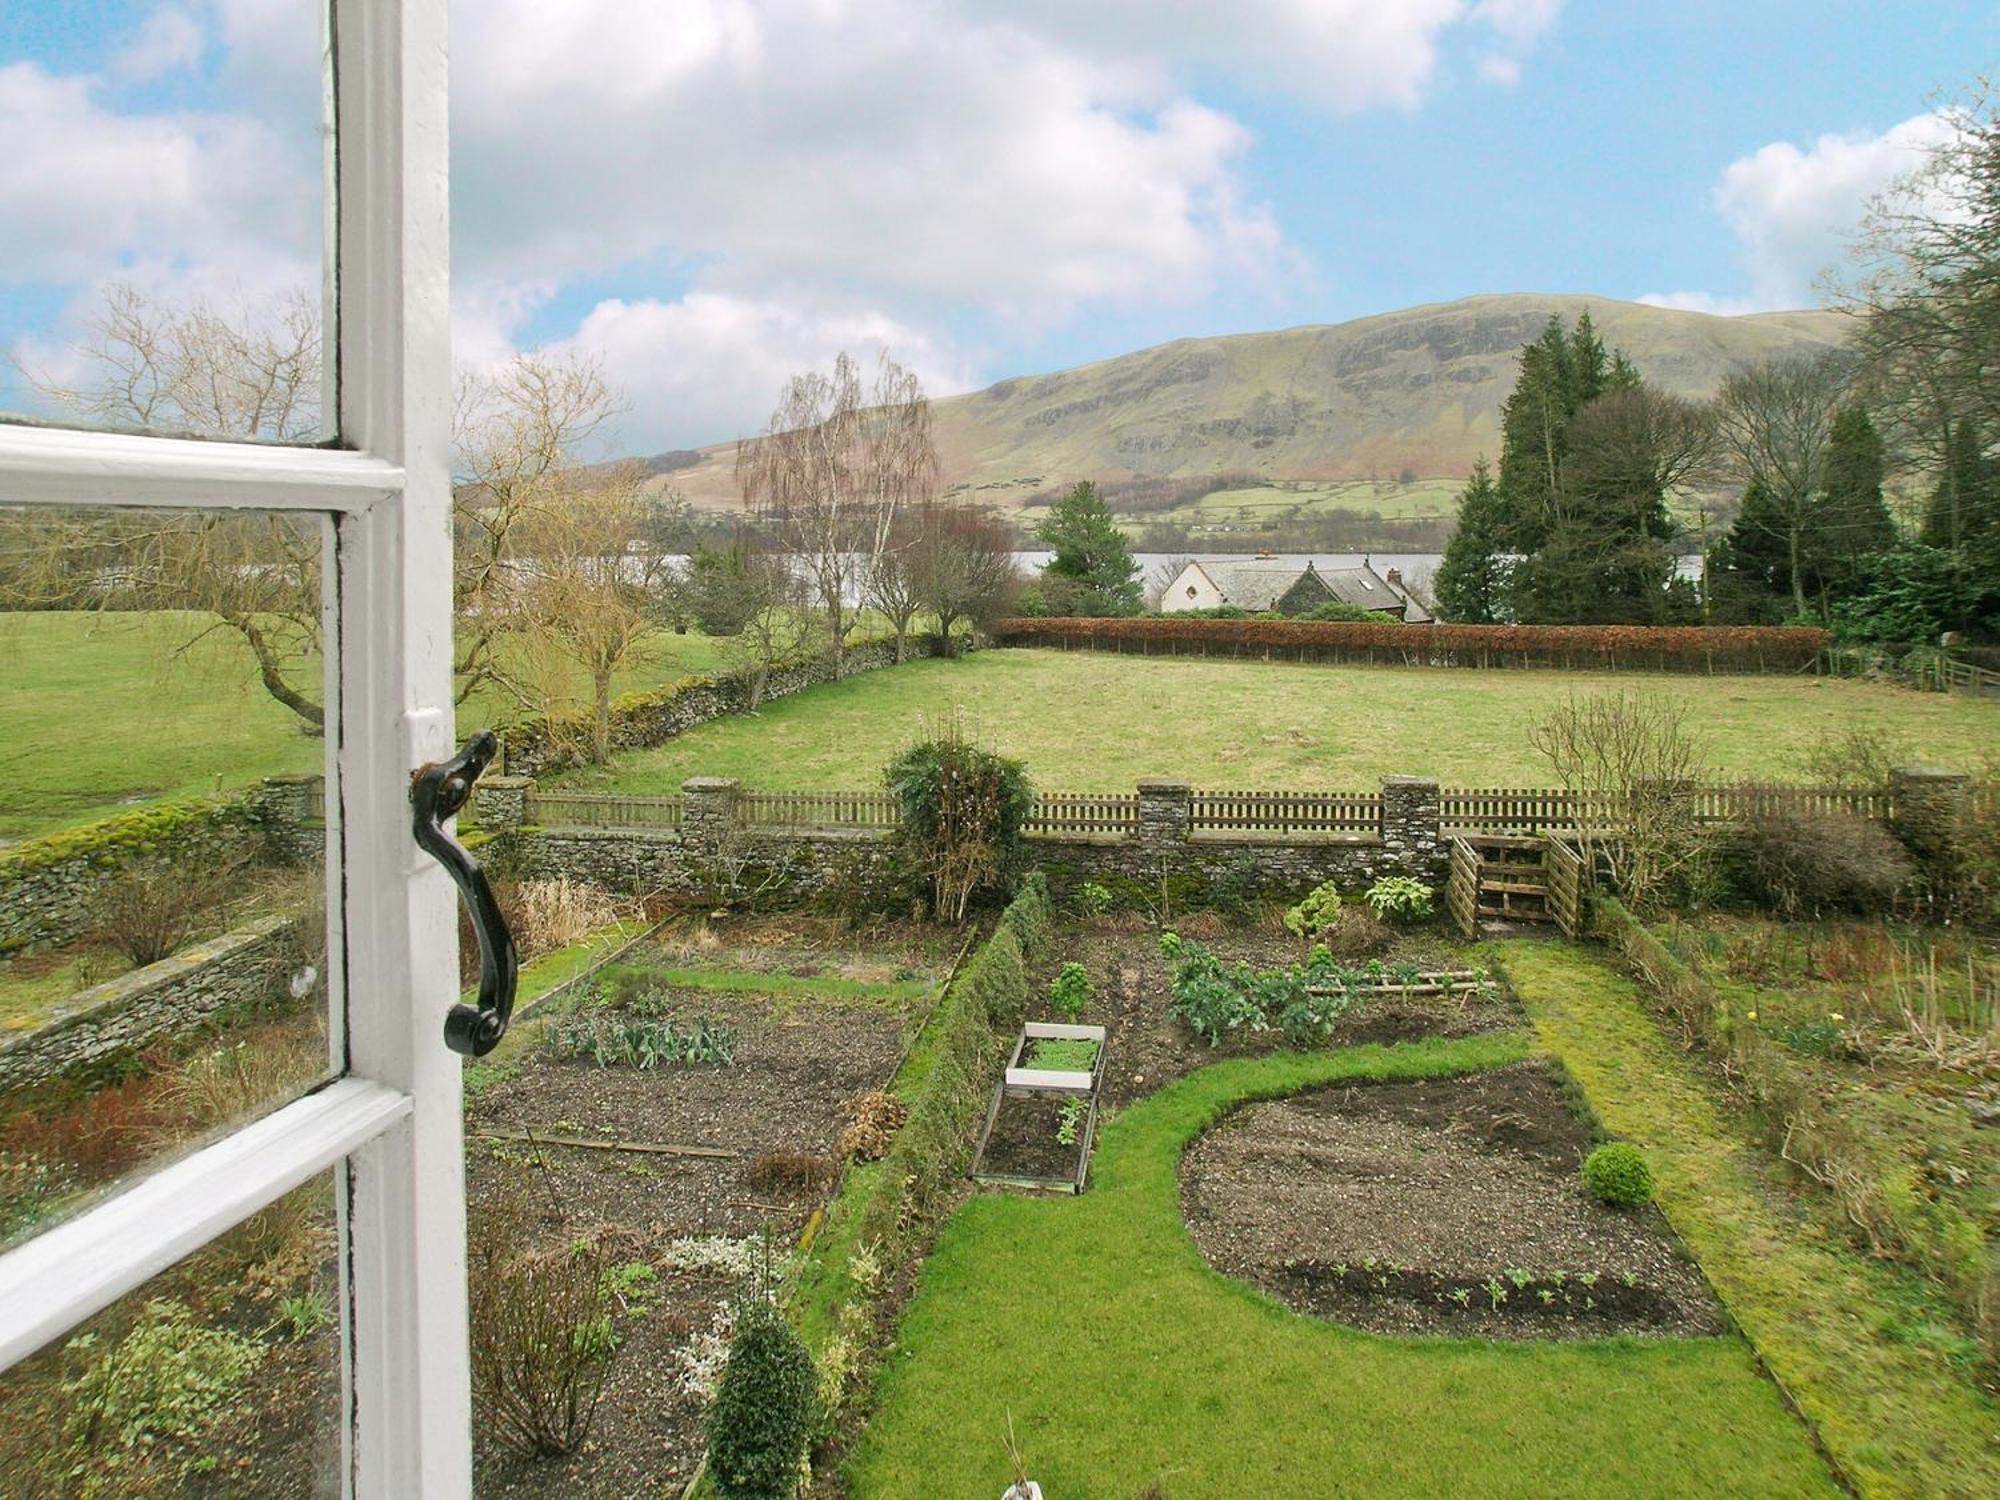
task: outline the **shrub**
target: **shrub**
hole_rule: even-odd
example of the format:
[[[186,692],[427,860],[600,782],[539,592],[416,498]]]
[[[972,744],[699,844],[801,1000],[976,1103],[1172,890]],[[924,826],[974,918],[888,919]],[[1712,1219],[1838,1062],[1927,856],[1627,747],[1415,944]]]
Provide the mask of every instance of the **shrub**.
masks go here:
[[[1321,933],[1321,941],[1333,958],[1348,961],[1380,956],[1393,945],[1394,935],[1381,919],[1365,907],[1349,906],[1342,909],[1330,926]]]
[[[188,940],[201,925],[222,918],[242,867],[235,862],[207,868],[159,860],[134,861],[106,884],[93,904],[93,917],[99,938],[123,954],[137,968],[162,961]]]
[[[1325,929],[1331,926],[1341,908],[1341,898],[1334,882],[1328,881],[1318,886],[1296,905],[1284,913],[1284,924],[1288,931],[1307,941],[1316,940]]]
[[[797,1491],[816,1415],[818,1383],[810,1354],[782,1314],[760,1293],[745,1296],[737,1312],[728,1360],[707,1420],[709,1472],[717,1493],[727,1500],[783,1500]]]
[[[574,1453],[588,1435],[616,1340],[611,1331],[611,1287],[608,1258],[596,1241],[584,1240],[554,1251],[524,1251],[518,1245],[523,1217],[505,1210],[485,1224],[469,1279],[473,1399],[497,1437],[509,1446],[530,1454]]]
[[[152,1455],[158,1444],[169,1444],[183,1473],[199,1459],[195,1448],[205,1430],[263,1358],[264,1346],[240,1333],[199,1323],[184,1302],[156,1299],[147,1303],[137,1323],[115,1344],[103,1345],[95,1333],[78,1334],[65,1347],[90,1358],[82,1372],[62,1385],[67,1408],[61,1433],[68,1479],[86,1493],[118,1493],[121,1470]]]
[[[995,624],[994,639],[1006,642],[1047,642],[1115,649],[1181,648],[1208,654],[1258,654],[1278,648],[1329,661],[1416,662],[1473,667],[1541,666],[1590,670],[1645,669],[1781,671],[1811,670],[1828,643],[1828,632],[1819,628],[1406,624],[1391,620],[1369,623],[1260,618],[1237,620],[1189,620],[1177,614],[1131,619],[1065,618],[1046,608],[1042,617],[1005,620]]]
[[[1771,812],[1753,820],[1736,835],[1731,850],[1737,886],[1752,901],[1787,917],[1818,916],[1841,910],[1867,914],[1885,910],[1913,875],[1913,865],[1901,842],[1875,822],[1844,813]]]
[[[1085,917],[1096,917],[1101,915],[1110,907],[1113,898],[1109,889],[1099,883],[1086,881],[1079,886],[1075,894],[1075,901],[1078,912]]]
[[[1093,997],[1094,990],[1084,965],[1076,962],[1066,962],[1050,985],[1050,1002],[1053,1009],[1071,1022],[1075,1022]]]
[[[1587,1190],[1599,1200],[1614,1207],[1635,1208],[1651,1202],[1654,1192],[1653,1177],[1642,1153],[1629,1144],[1615,1142],[1599,1146],[1586,1158],[1581,1170],[1581,1179]]]
[[[1023,828],[1031,807],[1032,793],[1022,764],[967,743],[953,718],[891,762],[884,776],[901,808],[901,842],[931,886],[933,911],[942,920],[961,922],[974,895],[1000,884],[1017,864]]]
[[[1434,891],[1429,885],[1410,877],[1393,876],[1379,879],[1364,893],[1364,899],[1377,918],[1411,921],[1428,919],[1434,912]]]

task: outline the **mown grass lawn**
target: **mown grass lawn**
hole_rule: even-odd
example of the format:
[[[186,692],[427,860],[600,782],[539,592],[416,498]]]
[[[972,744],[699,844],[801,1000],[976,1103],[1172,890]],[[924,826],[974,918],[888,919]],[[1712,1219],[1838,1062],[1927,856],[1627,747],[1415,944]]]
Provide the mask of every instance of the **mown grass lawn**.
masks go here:
[[[1623,685],[1686,700],[1724,776],[1796,777],[1797,761],[1823,731],[1848,724],[1890,730],[1926,763],[1971,769],[2000,756],[2000,702],[1922,693],[1879,684],[1807,677],[1700,677],[1535,671],[1349,667],[1006,649],[859,676],[767,704],[757,716],[710,722],[656,749],[619,756],[608,769],[578,773],[569,780],[632,792],[673,791],[689,775],[735,776],[749,786],[777,790],[856,790],[877,787],[887,761],[943,713],[958,709],[980,741],[1025,761],[1038,784],[1054,790],[1128,791],[1145,776],[1177,777],[1217,789],[1370,789],[1385,774],[1431,775],[1458,786],[1549,786],[1554,776],[1527,741],[1528,728],[1569,695]]]
[[[1176,1500],[1346,1496],[1818,1496],[1838,1493],[1805,1432],[1737,1338],[1498,1343],[1374,1337],[1295,1315],[1270,1298],[1212,1272],[1187,1235],[1179,1213],[1176,1168],[1183,1147],[1224,1112],[1243,1102],[1346,1079],[1428,1077],[1513,1061],[1529,1049],[1524,1036],[1235,1060],[1204,1069],[1130,1108],[1104,1130],[1089,1194],[1069,1201],[982,1194],[955,1215],[925,1267],[849,1474],[861,1498],[998,1495],[1010,1478],[1002,1446],[1010,1416],[1036,1478],[1063,1500],[1131,1500],[1156,1481]]]
[[[241,639],[221,630],[202,635],[197,617],[180,613],[0,612],[0,840],[25,838],[88,822],[139,803],[239,787],[265,775],[314,771],[323,765],[325,742],[302,733],[301,721],[263,691]],[[714,668],[720,658],[717,642],[694,634],[655,636],[615,686],[620,693]],[[460,708],[460,724],[469,728],[520,718],[522,712],[492,694]]]

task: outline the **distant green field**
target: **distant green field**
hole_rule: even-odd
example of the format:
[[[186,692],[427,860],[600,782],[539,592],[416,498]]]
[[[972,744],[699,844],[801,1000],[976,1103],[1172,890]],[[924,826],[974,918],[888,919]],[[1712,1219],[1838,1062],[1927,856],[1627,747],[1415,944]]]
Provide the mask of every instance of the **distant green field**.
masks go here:
[[[1297,506],[1308,513],[1329,510],[1378,513],[1388,519],[1429,519],[1454,514],[1462,481],[1439,479],[1412,483],[1359,481],[1343,482],[1282,481],[1272,485],[1214,491],[1191,506],[1166,514],[1166,520],[1209,523],[1237,519],[1263,521],[1279,518]]]
[[[2000,758],[2000,701],[1926,694],[1875,683],[1803,677],[1698,677],[1532,671],[1323,666],[1008,649],[859,676],[768,704],[758,715],[711,722],[654,749],[616,757],[612,765],[566,779],[631,792],[671,791],[690,775],[722,775],[773,790],[867,789],[879,784],[883,765],[942,712],[958,708],[977,739],[1024,760],[1040,785],[1059,790],[1129,790],[1145,776],[1179,777],[1209,788],[1369,789],[1381,775],[1421,773],[1461,786],[1548,786],[1553,775],[1527,743],[1527,729],[1569,694],[1631,684],[1688,701],[1723,776],[1786,777],[1822,731],[1850,724],[1881,727],[1902,738],[1912,759],[1970,769]]]
[[[200,636],[198,616],[172,613],[49,613],[0,613],[0,840],[15,840],[94,820],[136,803],[238,787],[265,775],[316,770],[323,764],[324,743],[303,733],[298,719],[263,692],[241,640],[223,630]],[[656,637],[614,687],[622,693],[716,666],[718,643],[692,634]],[[460,725],[474,726],[520,718],[521,710],[482,694],[460,709]],[[581,703],[583,679],[574,673],[567,689]]]

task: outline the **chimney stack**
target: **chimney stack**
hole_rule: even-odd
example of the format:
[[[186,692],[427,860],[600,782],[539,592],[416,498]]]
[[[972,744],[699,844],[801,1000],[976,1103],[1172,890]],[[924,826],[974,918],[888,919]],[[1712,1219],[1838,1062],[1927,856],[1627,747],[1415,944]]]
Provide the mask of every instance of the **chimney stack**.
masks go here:
[[[1385,581],[1392,586],[1398,588],[1402,587],[1402,576],[1399,569],[1393,567],[1386,570]]]

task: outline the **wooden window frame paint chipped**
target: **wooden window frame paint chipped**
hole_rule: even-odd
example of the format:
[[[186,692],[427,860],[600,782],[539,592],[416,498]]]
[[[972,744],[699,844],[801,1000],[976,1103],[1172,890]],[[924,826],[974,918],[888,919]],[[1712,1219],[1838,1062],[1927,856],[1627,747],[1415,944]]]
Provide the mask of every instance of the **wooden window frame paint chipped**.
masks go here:
[[[0,424],[0,503],[41,505],[290,510],[327,516],[328,960],[334,1080],[0,1256],[0,1369],[26,1356],[321,1170],[335,1171],[342,1295],[343,1493],[364,1497],[459,1497],[470,1493],[470,1418],[459,1060],[442,1045],[442,1017],[457,993],[455,896],[446,877],[410,839],[407,790],[412,769],[450,753],[452,732],[446,0],[329,0],[325,77],[333,124],[328,141],[328,386],[338,434],[332,447],[292,447]]]

